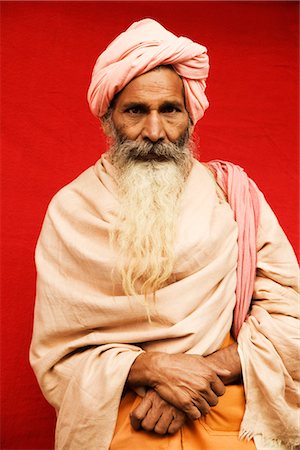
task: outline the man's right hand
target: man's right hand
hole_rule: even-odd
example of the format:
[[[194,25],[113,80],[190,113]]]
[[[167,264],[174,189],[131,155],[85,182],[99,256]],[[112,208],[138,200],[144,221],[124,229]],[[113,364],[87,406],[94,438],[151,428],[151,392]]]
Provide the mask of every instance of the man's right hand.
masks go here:
[[[158,395],[157,392],[152,389],[148,389],[145,395],[141,400],[140,404],[131,412],[130,417],[131,424],[134,429],[138,430],[141,428],[147,431],[154,431],[155,433],[163,435],[168,433],[170,434],[174,434],[183,426],[186,417],[184,413],[173,406],[169,404]]]
[[[218,396],[224,395],[225,387],[219,376],[224,376],[228,375],[229,371],[225,369],[221,369],[212,363],[207,362],[204,357],[198,355],[184,354],[170,354],[159,352],[144,352],[136,359],[131,368],[127,381],[129,386],[150,386],[166,401],[185,413],[192,420],[198,419],[202,415],[206,415],[209,411],[211,406],[215,406],[218,402]]]

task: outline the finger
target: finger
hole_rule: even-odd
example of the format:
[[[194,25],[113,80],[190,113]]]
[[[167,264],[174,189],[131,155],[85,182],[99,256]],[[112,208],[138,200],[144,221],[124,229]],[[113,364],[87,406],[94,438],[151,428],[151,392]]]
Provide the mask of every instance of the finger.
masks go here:
[[[187,394],[183,389],[178,389],[174,392],[163,389],[160,389],[158,385],[155,389],[159,396],[167,402],[186,414],[191,420],[195,420],[201,418],[201,413],[195,405],[189,394]]]
[[[179,431],[182,426],[184,425],[185,419],[185,415],[183,414],[178,414],[173,420],[170,425],[168,429],[168,433],[170,434],[174,434],[178,431]]]
[[[142,400],[140,404],[130,413],[130,420],[132,427],[136,430],[140,429],[141,421],[144,419],[152,405],[152,400],[146,396]]]
[[[209,406],[216,406],[218,402],[218,398],[214,391],[212,390],[208,390],[210,391],[201,391],[201,396],[205,399]]]
[[[164,435],[168,432],[168,429],[170,425],[173,420],[173,414],[172,410],[168,410],[167,412],[164,412],[156,424],[154,428],[154,430],[157,434]]]
[[[160,419],[162,412],[154,411],[151,409],[150,409],[145,417],[141,422],[141,426],[144,430],[148,431],[152,431],[155,427],[157,423]]]
[[[203,397],[199,397],[198,399],[194,400],[194,402],[201,414],[202,415],[207,415],[210,410],[210,407],[208,403]]]
[[[217,377],[215,381],[211,382],[211,388],[217,396],[221,396],[224,395],[226,389],[225,386],[221,380]]]
[[[216,368],[216,370],[215,371],[218,376],[227,376],[231,374],[230,370],[223,368]]]
[[[192,400],[190,400],[187,396],[179,394],[179,396],[178,401],[173,403],[176,408],[183,412],[192,420],[196,420],[200,418],[201,414],[197,406],[196,407]]]

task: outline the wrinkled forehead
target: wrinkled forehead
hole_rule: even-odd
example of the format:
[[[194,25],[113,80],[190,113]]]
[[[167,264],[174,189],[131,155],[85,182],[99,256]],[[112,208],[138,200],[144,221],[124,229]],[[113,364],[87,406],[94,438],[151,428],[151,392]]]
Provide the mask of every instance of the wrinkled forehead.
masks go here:
[[[128,91],[128,87],[133,84],[132,83],[133,81],[138,79],[144,75],[149,74],[153,72],[169,71],[173,73],[180,82],[179,84],[178,82],[178,89],[176,90],[176,94],[181,96],[185,107],[185,94],[184,85],[182,81],[182,79],[177,73],[172,66],[173,65],[160,65],[149,71],[144,74],[132,79],[125,87],[116,94],[110,104],[109,111],[113,110],[116,105],[118,99],[125,90]],[[140,94],[142,98],[144,92],[141,90],[139,94],[139,90],[135,92],[135,100],[139,100],[139,96]],[[134,92],[133,88],[130,92]],[[171,87],[171,81],[170,83],[170,89]],[[146,86],[145,89],[147,89]],[[159,90],[159,85],[158,88]]]

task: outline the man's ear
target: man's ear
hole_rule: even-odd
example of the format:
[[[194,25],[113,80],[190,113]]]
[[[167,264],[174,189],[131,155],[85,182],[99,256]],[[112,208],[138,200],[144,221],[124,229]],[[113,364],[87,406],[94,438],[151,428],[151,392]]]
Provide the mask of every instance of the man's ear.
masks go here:
[[[114,135],[114,130],[112,120],[113,109],[111,105],[106,112],[100,119],[101,126],[104,133],[107,137],[112,138]]]
[[[110,121],[106,120],[104,120],[100,119],[100,121],[103,131],[106,136],[111,137],[112,135],[111,125]]]

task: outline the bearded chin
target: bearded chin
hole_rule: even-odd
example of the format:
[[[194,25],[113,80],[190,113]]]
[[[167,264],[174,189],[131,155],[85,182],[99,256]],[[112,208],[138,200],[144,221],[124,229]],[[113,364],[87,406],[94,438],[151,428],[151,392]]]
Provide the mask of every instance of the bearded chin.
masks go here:
[[[172,273],[174,265],[174,245],[179,207],[180,196],[192,164],[192,154],[187,145],[188,135],[177,144],[160,144],[144,143],[139,145],[134,141],[125,140],[116,144],[109,152],[111,160],[117,169],[119,176],[118,184],[120,203],[120,208],[116,225],[110,235],[111,243],[117,251],[118,268],[121,274],[124,292],[128,296],[136,296],[143,295],[146,300],[148,295],[155,296],[156,291],[166,285]]]

